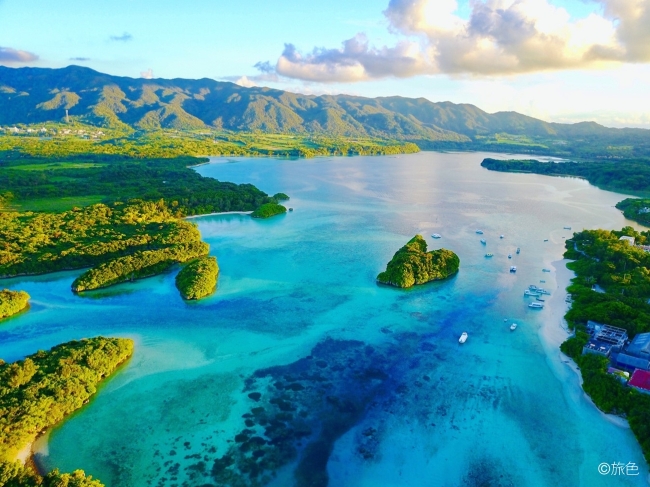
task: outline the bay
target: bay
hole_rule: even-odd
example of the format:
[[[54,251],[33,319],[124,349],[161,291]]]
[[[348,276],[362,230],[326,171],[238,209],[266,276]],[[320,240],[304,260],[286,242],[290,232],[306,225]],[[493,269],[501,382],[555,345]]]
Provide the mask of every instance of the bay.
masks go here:
[[[261,222],[241,213],[194,218],[221,267],[217,294],[198,303],[184,303],[175,289],[173,273],[77,297],[69,291],[76,272],[5,280],[4,286],[23,289],[32,294],[32,309],[0,326],[0,356],[9,361],[68,340],[94,335],[129,336],[136,340],[135,356],[86,407],[61,425],[39,446],[38,461],[45,467],[70,471],[81,467],[110,486],[189,485],[313,485],[354,486],[401,485],[461,486],[646,485],[647,467],[632,432],[609,421],[583,395],[575,373],[557,352],[557,340],[567,335],[560,327],[567,275],[560,262],[566,237],[583,228],[617,229],[630,224],[613,205],[626,196],[601,190],[580,179],[490,172],[480,167],[481,159],[495,154],[425,152],[413,155],[299,160],[216,158],[196,171],[221,180],[253,184],[270,194],[281,191],[290,195],[293,212]],[[462,269],[454,279],[403,290],[376,285],[375,278],[397,249],[417,233],[424,235],[432,248],[446,247],[459,254]],[[544,310],[530,310],[522,292],[531,284],[543,285],[553,293]],[[597,466],[604,462],[638,465],[638,476],[600,475]],[[457,339],[464,330],[470,337],[461,347]]]

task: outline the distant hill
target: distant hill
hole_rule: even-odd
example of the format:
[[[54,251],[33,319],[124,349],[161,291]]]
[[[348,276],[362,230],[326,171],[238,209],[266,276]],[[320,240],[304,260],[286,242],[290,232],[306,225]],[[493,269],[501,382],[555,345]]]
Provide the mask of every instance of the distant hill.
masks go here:
[[[147,131],[164,128],[187,129],[211,128],[234,131],[259,131],[279,133],[311,133],[350,137],[371,136],[414,141],[424,148],[433,143],[470,144],[505,143],[522,147],[540,143],[551,152],[562,152],[563,145],[572,144],[577,139],[587,149],[595,145],[610,150],[609,157],[620,149],[628,156],[635,155],[634,147],[650,151],[650,131],[639,129],[613,129],[591,122],[572,124],[549,123],[514,112],[501,112],[490,114],[470,104],[435,103],[423,98],[385,97],[371,98],[343,95],[312,96],[259,87],[247,88],[231,83],[205,79],[138,79],[113,76],[82,67],[72,66],[60,69],[30,68],[9,68],[0,66],[0,126],[22,123],[38,123],[63,120],[67,108],[71,116],[95,125],[128,128]]]

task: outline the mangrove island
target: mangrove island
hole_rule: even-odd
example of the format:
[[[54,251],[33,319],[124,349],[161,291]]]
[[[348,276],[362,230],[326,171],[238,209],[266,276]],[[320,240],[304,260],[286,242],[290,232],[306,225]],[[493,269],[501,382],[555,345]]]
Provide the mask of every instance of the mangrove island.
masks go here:
[[[386,271],[380,273],[377,277],[377,282],[403,288],[407,288],[419,284],[424,284],[428,282],[445,279],[457,273],[459,269],[460,259],[453,251],[442,249],[427,252],[427,243],[421,235],[416,235],[404,246],[396,252],[391,260],[387,265]]]
[[[129,339],[97,337],[58,345],[47,352],[40,351],[10,365],[0,360],[0,485],[21,487],[74,485],[80,487],[101,487],[101,483],[88,477],[81,471],[76,471],[72,474],[61,474],[55,470],[42,478],[29,465],[25,466],[18,460],[20,452],[29,446],[40,434],[83,406],[97,392],[97,386],[133,354],[133,341]]]
[[[216,257],[212,256],[204,256],[191,261],[183,267],[176,277],[176,285],[180,292],[182,297],[187,300],[196,300],[201,299],[215,292],[216,288],[219,269]]]
[[[28,302],[30,298],[29,294],[23,291],[14,291],[7,289],[0,291],[0,319],[8,317],[18,313],[23,310],[28,306]]]

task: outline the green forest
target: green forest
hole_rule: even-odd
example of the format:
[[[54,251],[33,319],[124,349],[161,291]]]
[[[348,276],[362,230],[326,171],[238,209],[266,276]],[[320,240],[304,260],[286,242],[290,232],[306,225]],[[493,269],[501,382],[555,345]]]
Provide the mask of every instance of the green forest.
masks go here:
[[[650,242],[650,231],[640,233],[627,226],[620,231],[586,230],[575,234],[571,240],[567,240],[565,257],[575,261],[566,265],[577,274],[568,289],[573,301],[571,308],[566,315],[567,322],[576,334],[561,345],[562,351],[574,360],[581,370],[584,390],[602,411],[625,416],[640,444],[646,458],[650,463],[650,397],[624,385],[616,376],[607,373],[608,362],[606,358],[591,354],[582,355],[582,348],[587,342],[586,323],[590,320],[627,329],[630,339],[639,333],[650,331],[650,253],[619,239],[622,235],[635,237],[636,243],[642,245]],[[596,284],[604,289],[605,293],[595,292],[591,287]]]
[[[114,372],[120,364],[124,363],[133,353],[133,341],[128,339],[98,337],[59,345],[48,351],[40,351],[20,361],[10,364],[0,361],[0,485],[11,486],[60,486],[99,487],[100,483],[89,478],[79,471],[72,474],[60,474],[56,470],[42,479],[28,468],[15,461],[18,452],[37,438],[40,434],[83,406],[95,393],[99,384]]]
[[[106,156],[86,155],[45,158],[25,157],[17,153],[0,155],[0,207],[17,210],[60,211],[99,202],[109,204],[137,199],[148,201],[166,200],[177,217],[227,211],[252,211],[261,205],[274,200],[253,185],[224,182],[200,175],[190,167],[208,161],[204,158],[183,157],[168,159],[130,159],[119,156]]]
[[[0,291],[0,319],[8,317],[18,313],[23,310],[28,306],[28,302],[30,298],[29,294],[23,291],[16,291],[5,289]]]
[[[628,198],[616,204],[616,208],[623,211],[624,216],[629,219],[650,227],[650,199],[632,198]]]
[[[97,127],[80,123],[71,125],[56,124],[57,131],[74,130],[74,134],[49,137],[5,135],[0,133],[0,152],[15,152],[31,157],[68,157],[76,155],[117,156],[140,159],[147,158],[171,158],[187,156],[254,156],[299,157],[371,155],[387,155],[419,152],[418,146],[411,142],[369,137],[347,137],[322,134],[318,135],[253,132],[222,132],[182,130],[113,131],[105,128],[106,136],[99,140],[82,135],[99,131]]]
[[[396,252],[391,260],[387,265],[386,271],[380,273],[377,277],[377,282],[403,288],[407,288],[419,284],[423,284],[431,281],[444,279],[458,272],[460,263],[459,257],[450,250],[442,249],[427,252],[427,243],[421,235],[417,235]]]
[[[650,193],[650,167],[645,159],[631,159],[616,161],[568,162],[542,162],[535,160],[499,160],[487,158],[482,161],[481,166],[494,171],[532,173],[553,176],[562,176],[577,177],[585,179],[597,187],[610,190],[620,190],[626,192]]]
[[[196,300],[201,299],[215,292],[219,270],[217,259],[213,256],[204,256],[191,261],[184,266],[176,276],[176,285],[180,292],[182,297],[187,300]]]

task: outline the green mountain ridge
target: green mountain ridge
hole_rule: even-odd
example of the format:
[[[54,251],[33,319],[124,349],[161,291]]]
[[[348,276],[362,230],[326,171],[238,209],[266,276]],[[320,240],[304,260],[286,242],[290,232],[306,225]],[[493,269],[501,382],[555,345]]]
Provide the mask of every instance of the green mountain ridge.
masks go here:
[[[499,112],[490,114],[473,105],[444,102],[435,103],[423,98],[407,98],[398,96],[371,98],[346,95],[302,95],[264,87],[247,88],[231,83],[206,79],[138,79],[104,74],[85,67],[73,66],[59,69],[39,68],[11,68],[0,66],[0,125],[39,123],[64,120],[66,108],[72,117],[95,125],[146,131],[165,129],[212,129],[233,131],[316,134],[351,137],[383,137],[420,142],[449,142],[463,144],[502,134],[517,137],[530,137],[552,142],[562,145],[565,139],[582,138],[585,145],[595,140],[612,145],[650,147],[650,130],[628,128],[622,129],[608,128],[593,122],[570,124],[550,123],[514,112]],[[531,145],[529,140],[521,145]]]

